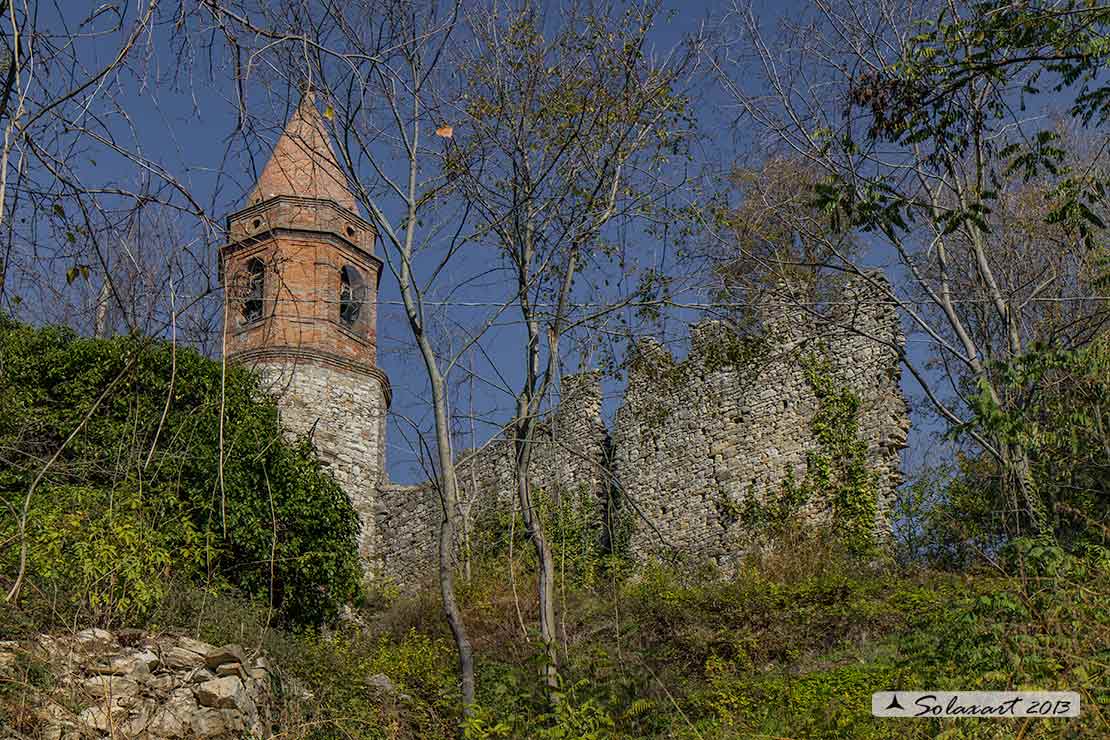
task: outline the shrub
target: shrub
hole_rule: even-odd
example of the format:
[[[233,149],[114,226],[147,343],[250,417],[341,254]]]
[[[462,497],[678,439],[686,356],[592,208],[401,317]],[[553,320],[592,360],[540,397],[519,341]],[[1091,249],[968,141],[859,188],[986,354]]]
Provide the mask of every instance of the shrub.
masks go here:
[[[0,323],[0,461],[0,541],[18,541],[18,518],[31,483],[74,430],[81,428],[44,475],[30,501],[28,522],[29,574],[42,592],[67,592],[102,621],[141,616],[160,595],[168,578],[183,576],[199,583],[229,584],[277,608],[282,618],[295,625],[331,619],[357,592],[361,576],[356,545],[358,517],[341,489],[319,464],[308,440],[286,441],[279,425],[276,404],[262,391],[257,376],[243,368],[228,367],[221,410],[221,365],[192,350],[145,338],[86,339],[62,328],[33,329],[3,319]],[[0,552],[0,573],[14,573],[18,546]],[[223,451],[221,472],[220,411],[223,415]]]
[[[984,454],[963,462],[952,499],[947,505],[955,519],[968,521],[1004,541],[1033,533],[1050,546],[1057,545],[1073,553],[1102,551],[1103,557],[1110,546],[1110,454],[1110,406],[1105,400],[1110,394],[1110,335],[1103,334],[1081,349],[1067,350],[1038,346],[1011,361],[993,366],[1004,399],[997,401],[984,386],[972,400],[974,417],[961,432],[976,432],[1010,449],[1013,460],[1025,460],[1023,491],[1019,494],[1014,472]]]

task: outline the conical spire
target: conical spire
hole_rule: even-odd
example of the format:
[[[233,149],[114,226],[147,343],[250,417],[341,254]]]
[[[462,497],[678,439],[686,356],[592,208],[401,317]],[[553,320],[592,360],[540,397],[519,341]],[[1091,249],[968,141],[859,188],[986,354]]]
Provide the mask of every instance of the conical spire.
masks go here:
[[[324,122],[316,106],[312,88],[306,86],[299,104],[286,126],[274,149],[273,153],[248,198],[247,205],[253,205],[273,197],[282,195],[333,200],[343,208],[357,214],[357,206],[335,157]]]

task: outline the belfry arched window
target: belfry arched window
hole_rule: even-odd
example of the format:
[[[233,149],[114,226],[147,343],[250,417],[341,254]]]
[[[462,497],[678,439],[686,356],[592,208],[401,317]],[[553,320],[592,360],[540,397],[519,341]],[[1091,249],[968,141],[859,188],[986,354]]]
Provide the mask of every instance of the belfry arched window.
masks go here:
[[[365,281],[361,273],[354,266],[344,265],[340,272],[339,310],[341,322],[349,327],[357,324],[363,312],[363,305],[366,299],[366,292]]]
[[[262,316],[263,309],[265,266],[261,259],[253,258],[247,263],[244,279],[242,311],[243,317],[246,322],[258,321]]]

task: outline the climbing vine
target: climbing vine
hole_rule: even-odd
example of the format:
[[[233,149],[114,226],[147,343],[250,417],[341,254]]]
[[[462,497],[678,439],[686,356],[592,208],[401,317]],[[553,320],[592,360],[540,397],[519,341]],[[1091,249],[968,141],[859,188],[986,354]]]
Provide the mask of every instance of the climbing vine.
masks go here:
[[[860,555],[875,549],[875,524],[877,513],[877,479],[867,465],[866,444],[859,436],[859,397],[834,379],[827,361],[811,355],[802,361],[807,382],[818,398],[818,407],[811,424],[818,446],[807,455],[807,471],[805,479],[797,485],[803,489],[805,498],[823,494],[831,506],[833,529],[850,549]]]
[[[818,355],[806,355],[801,361],[806,381],[817,397],[817,408],[809,426],[818,445],[807,453],[805,477],[799,481],[789,472],[780,495],[767,502],[760,502],[751,490],[741,504],[739,518],[749,532],[771,535],[783,531],[811,501],[822,500],[827,502],[831,513],[830,525],[837,536],[854,554],[868,554],[875,550],[875,523],[877,515],[877,478],[867,467],[866,444],[859,436],[859,397],[834,377],[828,360]]]

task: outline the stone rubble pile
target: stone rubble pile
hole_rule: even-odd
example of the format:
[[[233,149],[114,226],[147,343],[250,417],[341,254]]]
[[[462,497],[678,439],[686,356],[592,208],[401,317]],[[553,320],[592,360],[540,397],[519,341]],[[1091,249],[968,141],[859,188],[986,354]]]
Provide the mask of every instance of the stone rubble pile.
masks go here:
[[[49,740],[76,740],[86,738],[218,738],[269,737],[271,728],[271,672],[265,658],[249,659],[240,645],[214,646],[188,637],[171,635],[153,636],[139,630],[121,630],[115,633],[93,628],[70,635],[44,635],[26,643],[0,642],[0,680],[14,675],[21,658],[46,667],[53,678],[32,697],[42,729],[41,736]]]

